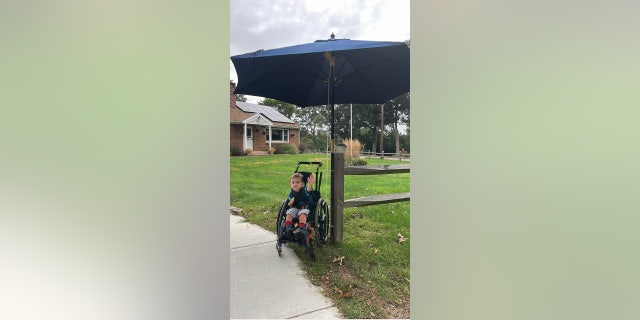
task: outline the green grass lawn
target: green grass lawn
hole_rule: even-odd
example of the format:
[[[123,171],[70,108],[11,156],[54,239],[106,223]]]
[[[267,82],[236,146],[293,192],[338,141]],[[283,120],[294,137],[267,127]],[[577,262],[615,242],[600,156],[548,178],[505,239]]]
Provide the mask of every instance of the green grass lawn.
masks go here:
[[[316,248],[316,259],[311,259],[303,248],[294,244],[289,245],[301,258],[311,281],[324,289],[324,293],[333,300],[347,318],[409,318],[410,282],[410,224],[409,201],[371,206],[345,209],[343,242]],[[323,196],[330,204],[330,164],[327,155],[303,154],[242,157],[230,157],[230,192],[232,205],[243,209],[243,215],[248,221],[275,232],[275,224],[279,207],[290,191],[289,178],[299,161],[322,161],[323,182],[320,190]],[[358,197],[409,191],[409,173],[399,174],[355,176],[345,176],[345,200]],[[371,158],[367,160],[369,165],[409,163],[404,161]],[[406,241],[400,242],[398,234],[407,237]],[[278,255],[274,247],[274,259]],[[333,261],[344,256],[341,261]],[[309,172],[310,167],[304,167]]]

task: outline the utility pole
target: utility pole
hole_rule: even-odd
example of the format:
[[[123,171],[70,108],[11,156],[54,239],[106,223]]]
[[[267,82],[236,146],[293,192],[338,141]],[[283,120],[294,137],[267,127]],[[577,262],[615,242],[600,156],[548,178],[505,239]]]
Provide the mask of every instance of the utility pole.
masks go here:
[[[350,150],[349,165],[352,165],[353,157],[353,136],[352,131],[353,123],[352,104],[350,104],[350,141],[349,146]]]

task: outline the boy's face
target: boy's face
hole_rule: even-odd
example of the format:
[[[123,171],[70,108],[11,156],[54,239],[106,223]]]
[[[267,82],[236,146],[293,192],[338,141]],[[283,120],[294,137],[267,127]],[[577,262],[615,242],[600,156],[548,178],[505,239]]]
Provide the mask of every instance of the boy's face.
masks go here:
[[[303,184],[301,180],[301,179],[296,178],[292,178],[290,182],[291,188],[295,191],[297,192],[302,188]]]

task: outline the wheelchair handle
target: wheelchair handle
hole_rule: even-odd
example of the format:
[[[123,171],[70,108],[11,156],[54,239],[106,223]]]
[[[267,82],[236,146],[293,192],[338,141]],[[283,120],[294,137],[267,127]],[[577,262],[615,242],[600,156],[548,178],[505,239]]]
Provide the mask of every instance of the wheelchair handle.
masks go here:
[[[322,163],[320,162],[314,162],[300,161],[299,163],[298,161],[298,166],[302,164],[313,165],[318,165],[320,168],[322,165]]]
[[[295,171],[295,172],[299,172],[300,165],[317,165],[315,172],[316,174],[315,186],[315,190],[320,191],[320,188],[322,180],[322,172],[320,172],[320,168],[322,164],[323,163],[315,161],[313,162],[303,161],[299,161],[297,165]]]

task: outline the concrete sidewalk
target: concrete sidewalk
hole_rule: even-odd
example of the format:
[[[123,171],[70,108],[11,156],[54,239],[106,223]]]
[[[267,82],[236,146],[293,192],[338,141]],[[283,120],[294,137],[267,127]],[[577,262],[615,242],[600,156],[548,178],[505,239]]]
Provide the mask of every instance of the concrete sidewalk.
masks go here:
[[[321,289],[311,284],[300,267],[300,260],[288,245],[283,245],[282,256],[278,256],[276,248],[276,237],[275,233],[265,230],[258,226],[245,222],[242,217],[235,215],[230,215],[230,315],[232,319],[343,319],[339,311],[321,292]]]

